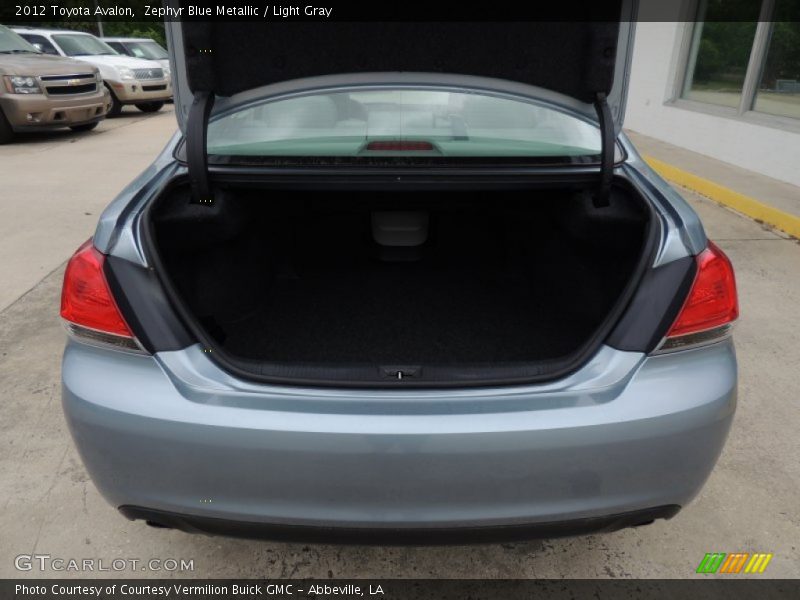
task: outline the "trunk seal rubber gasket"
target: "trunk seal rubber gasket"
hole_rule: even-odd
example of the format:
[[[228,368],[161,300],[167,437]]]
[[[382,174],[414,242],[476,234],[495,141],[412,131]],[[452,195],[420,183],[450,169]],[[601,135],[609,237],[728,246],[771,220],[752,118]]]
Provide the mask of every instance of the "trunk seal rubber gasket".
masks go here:
[[[155,245],[155,234],[150,211],[170,189],[189,182],[185,175],[180,175],[164,185],[147,203],[140,218],[142,246],[146,258],[163,289],[169,302],[188,331],[208,353],[208,357],[223,370],[246,381],[265,384],[328,388],[387,389],[448,389],[524,385],[554,381],[578,370],[589,361],[602,343],[609,336],[629,305],[648,268],[652,265],[658,248],[656,230],[657,218],[651,202],[641,192],[636,193],[642,200],[648,216],[641,255],[630,280],[607,317],[594,332],[583,346],[566,358],[554,362],[562,365],[538,376],[503,377],[494,379],[437,381],[405,379],[401,380],[327,380],[319,378],[281,377],[259,374],[241,366],[247,362],[230,355],[218,346],[196,321],[181,298],[165,269]],[[615,182],[633,190],[635,186],[626,176],[615,174]],[[379,372],[378,364],[375,373]]]

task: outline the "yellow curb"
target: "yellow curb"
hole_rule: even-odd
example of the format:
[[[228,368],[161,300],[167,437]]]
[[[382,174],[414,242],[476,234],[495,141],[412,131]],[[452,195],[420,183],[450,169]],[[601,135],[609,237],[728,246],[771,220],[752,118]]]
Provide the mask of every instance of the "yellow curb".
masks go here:
[[[796,238],[800,238],[800,217],[782,211],[753,198],[678,168],[674,166],[649,156],[644,156],[646,162],[665,179],[687,188],[735,210],[753,219],[767,224]]]

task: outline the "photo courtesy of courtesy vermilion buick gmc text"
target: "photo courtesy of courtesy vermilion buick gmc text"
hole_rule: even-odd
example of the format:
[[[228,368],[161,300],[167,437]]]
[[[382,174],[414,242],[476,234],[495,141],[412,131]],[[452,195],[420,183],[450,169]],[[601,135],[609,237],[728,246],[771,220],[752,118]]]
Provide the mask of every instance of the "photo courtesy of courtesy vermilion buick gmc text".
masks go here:
[[[105,209],[93,238],[78,249],[65,270],[61,314],[70,333],[63,360],[63,405],[74,441],[97,488],[127,518],[195,532],[310,540],[364,540],[384,543],[482,541],[610,531],[672,517],[699,492],[721,453],[736,407],[737,370],[731,329],[739,314],[734,274],[727,256],[707,238],[698,217],[683,199],[646,165],[621,130],[633,33],[631,2],[621,0],[618,23],[276,23],[232,22],[167,22],[179,131],[153,164]]]

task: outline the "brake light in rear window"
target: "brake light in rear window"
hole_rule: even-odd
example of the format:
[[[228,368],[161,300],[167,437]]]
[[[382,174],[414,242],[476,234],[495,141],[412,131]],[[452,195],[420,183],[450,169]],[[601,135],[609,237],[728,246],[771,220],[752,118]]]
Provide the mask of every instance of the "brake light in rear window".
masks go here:
[[[436,148],[430,142],[424,141],[371,141],[366,145],[366,150],[373,151],[432,151]]]

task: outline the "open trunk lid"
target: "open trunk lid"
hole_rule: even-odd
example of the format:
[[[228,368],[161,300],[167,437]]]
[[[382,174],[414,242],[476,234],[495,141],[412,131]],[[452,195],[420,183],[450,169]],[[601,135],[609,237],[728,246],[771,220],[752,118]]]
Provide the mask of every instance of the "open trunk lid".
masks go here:
[[[318,77],[342,75],[340,85],[347,85],[347,78],[366,73],[445,73],[479,78],[486,82],[514,82],[523,86],[530,97],[537,97],[544,90],[570,110],[597,121],[601,132],[600,176],[594,202],[599,206],[607,205],[612,179],[616,139],[622,123],[637,0],[613,0],[613,14],[619,15],[617,21],[561,22],[443,22],[421,23],[395,22],[365,23],[338,22],[210,21],[173,21],[166,24],[175,81],[177,113],[186,141],[186,156],[194,203],[213,204],[213,195],[208,175],[207,132],[218,98],[232,98],[257,88],[265,88],[264,97],[272,84],[297,82],[298,90],[309,87],[308,81]],[[167,0],[175,12],[185,0]],[[227,111],[237,103],[228,101],[218,103]],[[252,101],[252,91],[246,97]]]
[[[173,62],[178,120],[184,132],[191,103],[198,92],[226,98],[251,89],[281,82],[328,75],[379,72],[447,73],[513,81],[561,93],[569,107],[597,120],[598,93],[605,97],[617,134],[622,126],[637,0],[613,0],[610,13],[619,15],[617,22],[340,22],[259,20],[255,21],[167,21],[170,57]],[[168,0],[166,4],[178,9],[188,3],[183,0]]]

